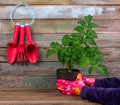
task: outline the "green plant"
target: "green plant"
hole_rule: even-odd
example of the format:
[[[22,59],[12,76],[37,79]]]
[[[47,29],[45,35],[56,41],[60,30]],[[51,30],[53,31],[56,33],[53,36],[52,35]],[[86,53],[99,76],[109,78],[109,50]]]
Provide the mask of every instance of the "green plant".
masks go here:
[[[83,68],[87,66],[88,66],[88,73],[90,74],[95,70],[97,70],[101,72],[106,76],[108,76],[108,72],[106,66],[104,65],[103,64],[104,61],[103,60],[104,54],[100,52],[98,47],[95,41],[95,38],[97,38],[96,32],[93,29],[97,27],[98,27],[98,25],[94,23],[90,22],[92,21],[92,16],[88,15],[89,16],[85,16],[83,20],[78,21],[78,25],[74,28],[75,32],[70,34],[66,34],[62,37],[61,42],[51,42],[50,44],[51,48],[49,49],[48,50],[46,56],[47,58],[53,54],[55,54],[56,52],[59,61],[64,65],[66,65],[68,68],[68,72],[70,72],[77,63],[78,67],[79,68]]]

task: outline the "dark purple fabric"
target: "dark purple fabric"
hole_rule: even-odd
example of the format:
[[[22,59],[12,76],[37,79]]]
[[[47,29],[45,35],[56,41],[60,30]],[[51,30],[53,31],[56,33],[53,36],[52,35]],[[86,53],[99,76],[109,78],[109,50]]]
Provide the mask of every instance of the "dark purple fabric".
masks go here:
[[[94,86],[97,87],[112,88],[115,88],[120,87],[120,78],[112,77],[113,78],[108,78],[100,79],[96,79],[95,84]]]
[[[103,105],[120,105],[120,79],[116,78],[104,78],[106,79],[102,79],[96,80],[95,85],[95,87],[84,86],[82,90],[81,91],[81,95],[80,95],[82,98],[90,101],[99,103]]]

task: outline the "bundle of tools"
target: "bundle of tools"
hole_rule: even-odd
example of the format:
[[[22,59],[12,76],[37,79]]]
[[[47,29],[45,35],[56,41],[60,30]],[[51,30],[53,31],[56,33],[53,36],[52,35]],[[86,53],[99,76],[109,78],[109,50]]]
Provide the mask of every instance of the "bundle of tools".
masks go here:
[[[20,25],[19,23],[15,23],[13,20],[13,13],[17,7],[22,6],[29,6],[26,4],[18,4],[12,11],[10,17],[11,15],[11,20],[14,25],[14,30],[13,41],[9,43],[8,44],[8,63],[12,64],[16,62],[18,65],[20,61],[20,64],[26,64],[28,60],[31,63],[36,63],[38,60],[38,48],[36,43],[32,41],[32,38],[30,29],[30,25],[33,23],[35,16],[33,15],[34,16],[32,22],[30,24],[26,23],[25,25]],[[25,45],[24,41],[25,43],[25,36],[26,36],[28,41],[27,42]]]

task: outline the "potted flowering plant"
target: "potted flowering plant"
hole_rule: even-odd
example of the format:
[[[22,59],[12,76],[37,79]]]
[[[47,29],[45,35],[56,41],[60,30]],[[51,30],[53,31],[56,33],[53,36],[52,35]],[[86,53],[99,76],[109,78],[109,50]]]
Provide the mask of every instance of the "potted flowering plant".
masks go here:
[[[62,37],[61,42],[55,41],[50,43],[51,48],[49,49],[48,50],[46,56],[47,58],[53,54],[57,54],[57,57],[60,62],[64,65],[68,67],[66,68],[62,68],[57,70],[57,79],[61,79],[60,78],[69,80],[74,81],[76,78],[77,73],[81,72],[80,71],[74,68],[77,64],[77,68],[83,69],[84,67],[88,67],[88,73],[90,74],[95,70],[97,70],[101,72],[106,76],[108,76],[108,72],[106,66],[102,63],[104,62],[103,60],[104,54],[101,52],[100,52],[98,47],[95,41],[95,38],[97,38],[97,35],[95,31],[94,32],[94,28],[98,27],[98,25],[92,22],[92,16],[88,15],[89,16],[85,16],[83,20],[78,21],[77,27],[76,25],[74,29],[76,31],[70,34],[66,34]]]

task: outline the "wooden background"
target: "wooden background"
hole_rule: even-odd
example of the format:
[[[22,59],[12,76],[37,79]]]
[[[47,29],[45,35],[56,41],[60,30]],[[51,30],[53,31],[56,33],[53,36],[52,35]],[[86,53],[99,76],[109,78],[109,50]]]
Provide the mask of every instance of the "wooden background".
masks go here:
[[[97,23],[100,27],[96,29],[97,35],[98,33],[98,38],[96,41],[100,49],[105,55],[104,60],[105,58],[105,64],[107,67],[110,74],[110,76],[115,76],[120,77],[120,72],[119,74],[120,66],[120,11],[120,0],[0,0],[0,86],[1,88],[6,87],[18,87],[51,88],[55,88],[55,81],[56,77],[55,75],[56,69],[62,67],[61,63],[59,62],[58,61],[55,55],[46,60],[45,56],[46,52],[49,47],[49,43],[52,41],[60,40],[62,36],[66,33],[71,33],[78,20],[84,18],[82,17],[89,14],[94,16],[93,22]],[[36,12],[36,17],[37,15],[35,22],[31,27],[33,40],[38,44],[39,48],[39,61],[37,64],[19,65],[16,64],[12,65],[8,64],[7,59],[7,43],[12,41],[13,31],[14,26],[12,25],[9,17],[11,9],[17,4],[22,2],[23,3],[27,3],[32,6],[35,10]],[[30,22],[31,16],[31,15],[26,16],[28,12],[24,10],[27,10],[21,7],[16,10],[15,15],[14,17],[16,22],[24,23],[25,22]],[[102,74],[97,72],[92,73],[92,77],[103,78]],[[83,70],[82,72],[84,75],[88,75],[87,70]]]

